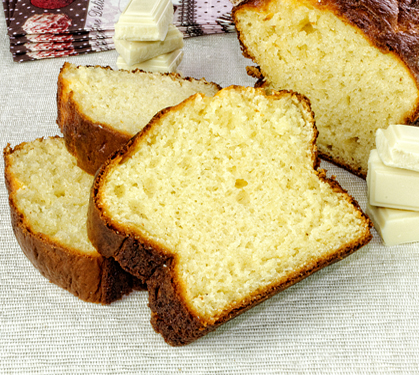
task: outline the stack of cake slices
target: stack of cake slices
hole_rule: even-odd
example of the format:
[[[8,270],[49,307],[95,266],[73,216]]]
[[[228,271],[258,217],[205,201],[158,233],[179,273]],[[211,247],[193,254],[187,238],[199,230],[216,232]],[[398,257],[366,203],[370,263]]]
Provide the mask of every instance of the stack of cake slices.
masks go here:
[[[218,85],[204,80],[187,79],[175,74],[117,71],[101,67],[78,67],[66,62],[61,70],[58,80],[58,124],[64,135],[22,143],[13,148],[9,145],[4,149],[5,181],[8,191],[12,225],[17,240],[25,255],[45,278],[85,301],[104,304],[112,303],[132,291],[145,289],[145,284],[122,269],[116,261],[102,256],[93,246],[88,239],[86,223],[90,191],[96,169],[111,154],[145,126],[157,112],[167,107],[178,104],[192,95],[201,92],[211,96],[221,89]],[[99,102],[109,107],[108,112],[102,113]],[[86,103],[90,108],[97,107],[92,113],[86,112]],[[111,122],[116,116],[117,124]],[[81,139],[82,143],[74,142]]]
[[[269,95],[261,88],[233,86],[222,89],[216,84],[185,78],[175,73],[156,73],[95,67],[76,67],[66,63],[61,71],[58,84],[58,124],[64,136],[38,140],[5,149],[5,179],[8,190],[13,230],[24,253],[46,278],[86,301],[107,304],[121,298],[132,290],[147,288],[152,326],[170,346],[189,344],[240,314],[323,268],[349,255],[369,242],[371,223],[354,199],[321,169],[316,146],[317,131],[309,101],[301,95],[290,91],[273,92]],[[135,128],[133,137],[122,141],[131,121]],[[119,134],[121,143],[114,149]]]
[[[173,20],[174,9],[171,0],[158,0],[154,1],[144,0],[131,0],[125,10],[121,15],[115,26],[115,32],[114,41],[115,47],[119,54],[117,61],[117,65],[119,69],[131,70],[140,69],[145,71],[158,72],[175,72],[183,57],[183,34],[172,24]]]
[[[389,246],[412,242],[419,241],[419,197],[416,193],[419,189],[419,128],[405,125],[390,125],[386,130],[378,129],[376,135],[376,149],[371,151],[368,164],[367,182],[369,203],[367,207],[367,213],[373,222],[375,227],[381,236],[385,244]]]

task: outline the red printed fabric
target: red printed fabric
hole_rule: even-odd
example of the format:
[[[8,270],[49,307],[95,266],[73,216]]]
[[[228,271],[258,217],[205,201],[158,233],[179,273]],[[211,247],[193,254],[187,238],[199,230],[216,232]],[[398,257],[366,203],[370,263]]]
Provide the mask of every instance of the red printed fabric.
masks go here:
[[[114,26],[120,15],[128,4],[130,0],[2,0],[10,41],[11,50],[14,61],[21,62],[40,59],[73,55],[114,49],[112,38],[114,34]],[[173,22],[186,37],[232,32],[235,30],[231,17],[232,5],[229,0],[172,0],[175,12]]]

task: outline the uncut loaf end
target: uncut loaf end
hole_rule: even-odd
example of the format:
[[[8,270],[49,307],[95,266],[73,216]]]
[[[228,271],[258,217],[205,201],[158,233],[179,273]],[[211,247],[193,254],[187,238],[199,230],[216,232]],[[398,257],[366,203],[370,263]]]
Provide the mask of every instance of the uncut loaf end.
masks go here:
[[[276,90],[283,89],[294,90],[308,97],[311,101],[319,133],[317,144],[320,156],[366,179],[369,153],[375,146],[376,129],[385,128],[392,124],[416,124],[419,116],[419,18],[419,6],[410,0],[388,1],[324,0],[249,0],[233,9],[233,16],[244,55],[256,63],[259,68],[249,68],[247,72],[259,78],[257,85]]]
[[[212,99],[198,93],[177,106],[161,111],[143,131],[133,138],[99,169],[92,189],[88,218],[88,235],[94,245],[107,256],[112,256],[127,270],[147,283],[152,326],[171,345],[187,344],[206,334],[225,322],[324,267],[347,256],[371,240],[371,223],[351,197],[334,181],[326,178],[324,171],[317,170],[319,162],[315,143],[317,132],[308,100],[298,94],[290,92],[274,92],[269,96],[261,89],[233,87],[220,90]]]
[[[6,185],[8,189],[12,224],[15,235],[24,253],[31,262],[47,279],[70,292],[84,301],[105,304],[109,304],[136,289],[144,289],[144,285],[122,269],[115,260],[105,258],[97,252],[88,239],[86,225],[88,200],[93,177],[77,167],[75,158],[66,151],[63,138],[55,137],[20,144],[13,149],[8,145],[4,151]]]
[[[152,73],[139,70],[132,72],[121,70],[115,71],[108,67],[94,66],[78,66],[66,62],[61,69],[58,79],[57,101],[58,111],[57,122],[64,136],[67,149],[76,157],[79,166],[89,173],[94,174],[107,157],[124,144],[147,124],[157,112],[169,106],[176,105],[195,93],[200,92],[210,96],[215,94],[221,87],[204,79],[199,80],[182,77],[176,73]]]

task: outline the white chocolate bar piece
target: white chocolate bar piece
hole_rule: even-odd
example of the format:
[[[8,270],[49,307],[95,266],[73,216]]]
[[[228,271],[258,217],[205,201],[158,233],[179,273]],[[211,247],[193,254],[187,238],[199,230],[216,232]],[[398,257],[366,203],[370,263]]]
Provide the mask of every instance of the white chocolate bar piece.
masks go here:
[[[375,228],[383,240],[384,244],[390,246],[412,242],[419,241],[419,212],[400,210],[388,208],[376,207],[367,204],[366,214],[369,216],[373,223]]]
[[[133,41],[151,41],[164,40],[168,31],[168,27],[173,21],[174,10],[171,0],[130,0],[128,6],[120,16],[118,21],[115,25],[115,39]]]
[[[183,56],[183,49],[179,49],[172,52],[167,53],[141,63],[129,66],[123,59],[121,56],[118,57],[117,62],[117,67],[122,70],[131,70],[140,69],[144,71],[153,72],[159,72],[163,73],[168,72],[168,73],[175,72],[177,68],[182,60]]]
[[[155,57],[184,47],[183,34],[174,26],[170,24],[165,41],[145,42],[132,42],[115,38],[114,39],[115,47],[118,53],[129,66],[140,63]]]
[[[388,166],[412,170],[419,172],[419,127],[404,125],[391,125],[386,129],[378,129],[376,133],[376,145],[378,153],[383,163]]]
[[[398,168],[389,167],[383,164],[378,154],[377,150],[372,150],[369,157],[368,166],[367,180],[369,203],[374,206],[393,208],[404,210],[419,211],[419,172]]]

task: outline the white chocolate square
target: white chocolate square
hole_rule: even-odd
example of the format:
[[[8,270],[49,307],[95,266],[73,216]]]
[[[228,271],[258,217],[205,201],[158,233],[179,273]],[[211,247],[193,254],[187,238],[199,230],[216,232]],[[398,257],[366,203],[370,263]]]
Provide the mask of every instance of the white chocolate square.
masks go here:
[[[378,153],[383,163],[388,166],[412,170],[419,172],[419,127],[404,125],[391,125],[386,129],[378,129],[376,133],[376,145]]]
[[[168,30],[168,26],[173,23],[174,8],[171,0],[131,0],[115,25],[115,39],[134,41],[153,41],[164,40]]]
[[[174,25],[170,25],[166,37],[164,41],[146,42],[132,42],[115,38],[114,39],[115,47],[120,56],[122,57],[126,64],[130,66],[148,60],[157,56],[171,52],[184,47],[183,35]]]
[[[373,223],[375,228],[383,240],[384,244],[390,246],[412,242],[419,241],[419,212],[409,211],[378,207],[367,205],[366,214],[369,216]]]
[[[367,180],[369,203],[374,206],[385,207],[406,210],[419,211],[419,172],[398,168],[388,167],[382,162],[378,154],[377,150],[372,150],[369,157],[368,166]]]
[[[182,60],[183,56],[183,50],[179,49],[174,51],[154,58],[141,63],[129,66],[123,59],[121,56],[118,57],[117,62],[117,67],[120,69],[133,71],[131,70],[139,69],[150,72],[159,72],[163,73],[168,72],[175,72],[177,68]]]

